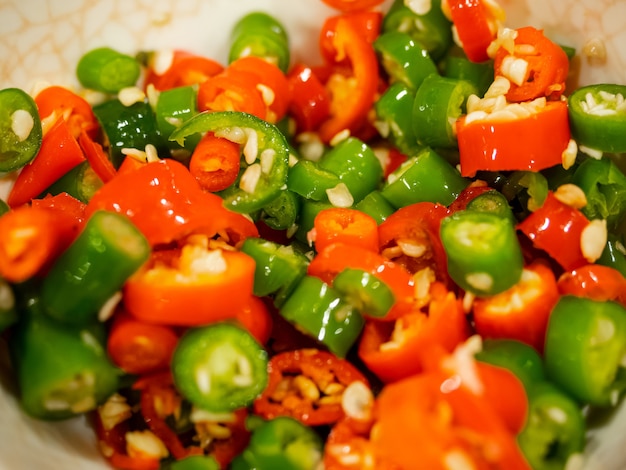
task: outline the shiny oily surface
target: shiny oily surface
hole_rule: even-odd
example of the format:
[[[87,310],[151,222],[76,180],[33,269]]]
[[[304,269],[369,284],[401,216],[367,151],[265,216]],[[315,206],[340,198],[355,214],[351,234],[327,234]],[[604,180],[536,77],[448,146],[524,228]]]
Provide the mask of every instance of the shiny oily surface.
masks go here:
[[[321,19],[335,12],[317,0],[162,0],[0,0],[0,88],[14,86],[30,91],[41,81],[76,87],[75,66],[81,54],[92,48],[105,45],[129,53],[147,49],[180,48],[207,55],[225,63],[230,28],[245,12],[260,9],[273,14],[286,26],[292,45],[292,60],[315,60],[317,47],[306,46],[315,43]],[[577,85],[605,82],[626,83],[626,2],[622,0],[500,0],[507,13],[507,27],[530,25],[544,29],[549,37],[562,44],[575,47],[579,53],[574,68],[578,73]],[[105,470],[109,468],[100,455],[93,433],[82,418],[55,424],[38,422],[24,415],[17,406],[4,352],[0,364],[0,469],[35,468],[41,470],[76,468],[83,470]],[[588,447],[589,457],[585,470],[615,470],[626,467],[623,448],[626,431],[626,407],[622,407],[599,431],[592,430]],[[10,184],[10,178],[4,177],[0,190]]]

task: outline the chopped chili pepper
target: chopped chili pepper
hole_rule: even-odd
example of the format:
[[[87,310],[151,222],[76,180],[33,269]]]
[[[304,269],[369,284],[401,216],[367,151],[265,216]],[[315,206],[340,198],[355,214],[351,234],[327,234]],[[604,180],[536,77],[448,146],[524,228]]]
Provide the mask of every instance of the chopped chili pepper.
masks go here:
[[[178,340],[178,335],[170,326],[151,324],[133,318],[124,311],[116,312],[110,328],[107,340],[107,351],[113,363],[129,374],[142,374],[168,369],[171,357]]]
[[[345,208],[331,208],[320,211],[315,218],[314,225],[309,238],[311,242],[314,242],[316,251],[321,251],[327,246],[335,242],[340,242],[349,245],[357,245],[374,251],[378,251],[379,244],[378,239],[378,225],[375,220],[366,214],[355,209]]]
[[[74,167],[84,161],[85,157],[76,139],[72,134],[67,122],[61,119],[57,121],[46,134],[41,143],[41,147],[36,156],[28,165],[23,167],[10,191],[7,202],[11,208],[27,203],[32,199],[38,196],[55,181]]]
[[[284,136],[275,126],[251,115],[234,111],[226,112],[204,112],[192,118],[175,131],[169,138],[182,144],[187,137],[194,134],[211,131],[226,138],[229,130],[239,131],[245,134],[243,151],[245,163],[241,164],[242,171],[238,185],[233,185],[224,193],[224,204],[229,208],[239,212],[248,213],[258,210],[279,196],[287,179],[289,155],[290,151]],[[234,135],[230,138],[234,140],[238,138]]]
[[[116,173],[116,170],[111,161],[109,160],[108,155],[100,144],[94,141],[85,131],[81,131],[78,137],[78,142],[90,166],[99,178],[105,183],[114,177]]]
[[[294,325],[297,329],[314,338],[339,357],[344,357],[357,339],[363,328],[364,320],[361,314],[340,292],[317,277],[306,274],[298,283],[280,308],[280,315]]]
[[[392,173],[388,176],[385,183],[381,189],[381,193],[394,207],[399,208],[422,202],[438,203],[446,206],[452,203],[460,193],[467,186],[468,181],[459,174],[458,170],[438,153],[427,147],[418,151],[404,162]]]
[[[147,238],[152,246],[174,242],[194,233],[200,233],[212,237],[218,234],[225,236],[230,243],[236,244],[249,236],[256,236],[258,232],[254,224],[244,217],[223,207],[222,199],[216,195],[202,191],[197,182],[183,164],[171,159],[142,164],[134,171],[122,172],[94,194],[87,207],[86,214],[89,215],[99,209],[114,211],[127,215]]]
[[[604,152],[610,152],[615,153],[626,152],[626,139],[621,131],[626,121],[624,110],[620,104],[626,96],[626,86],[611,84],[600,84],[582,87],[572,92],[568,99],[568,108],[573,136],[579,145]]]
[[[450,280],[447,270],[447,263],[446,256],[439,234],[442,220],[449,214],[448,209],[443,205],[430,202],[418,202],[401,208],[390,215],[379,226],[379,240],[381,253],[403,267],[413,275],[426,267],[432,269],[437,279],[448,284]]]
[[[82,132],[87,133],[91,138],[95,138],[99,127],[98,122],[89,103],[85,99],[69,89],[61,86],[49,86],[38,92],[34,99],[38,109],[39,115],[42,120],[49,119],[53,113],[57,113],[57,118],[61,118],[67,121],[73,135],[77,139]]]
[[[469,337],[470,329],[460,301],[452,292],[448,292],[442,284],[434,284],[430,289],[431,298],[427,312],[406,313],[393,322],[369,320],[366,324],[358,346],[358,355],[367,367],[386,383],[393,382],[424,371],[426,356],[430,354],[430,348],[436,345],[445,351],[450,352]]]
[[[525,267],[518,282],[508,289],[493,296],[476,299],[473,304],[473,317],[476,330],[483,338],[506,338],[518,340],[535,348],[538,352],[542,353],[544,348],[545,334],[550,314],[552,309],[559,299],[559,292],[553,272],[547,265],[541,262],[536,262]]]
[[[399,263],[394,262],[382,255],[370,250],[361,247],[339,243],[334,243],[318,253],[308,265],[308,274],[319,278],[325,282],[332,285],[333,279],[341,272],[348,268],[360,269],[374,275],[387,285],[393,291],[395,302],[391,310],[384,318],[390,320],[395,319],[400,315],[414,309],[415,289],[415,283],[411,274]]]
[[[487,116],[472,120],[472,113],[461,117],[456,123],[456,128],[460,157],[461,175],[469,177],[474,176],[477,171],[499,171],[522,170],[538,171],[561,164],[563,160],[563,152],[567,149],[570,139],[567,104],[561,101],[549,102],[527,115],[506,119]]]
[[[296,128],[298,132],[303,132],[312,131],[318,128],[321,123],[327,118],[330,112],[330,96],[323,83],[312,68],[303,64],[296,64],[289,71],[287,75],[291,98],[288,109],[289,113],[296,120]]]
[[[525,426],[518,436],[518,442],[522,451],[533,469],[542,470],[548,470],[565,467],[571,456],[582,452],[584,447],[586,426],[582,410],[578,403],[551,382],[543,381],[531,386],[529,394],[529,415]]]
[[[320,437],[314,430],[295,419],[287,416],[279,416],[263,422],[257,427],[253,429],[249,444],[238,457],[231,468],[235,470],[253,469],[266,470],[282,469],[287,470],[316,470],[321,464],[323,444]]]
[[[337,274],[333,281],[333,288],[337,290],[341,295],[345,299],[366,317],[380,318],[384,318],[393,306],[395,301],[395,297],[391,289],[383,282],[374,275],[361,269],[347,268]]]
[[[117,213],[102,211],[97,211],[87,218],[84,228],[72,243],[54,262],[42,283],[41,294],[47,313],[61,322],[72,324],[88,324],[97,321],[99,311],[111,297],[119,291],[127,279],[148,259],[150,248],[146,239],[127,217]]]
[[[334,423],[344,416],[341,400],[343,392],[347,386],[356,381],[369,385],[368,380],[352,363],[331,353],[315,349],[298,349],[273,355],[268,364],[269,379],[267,386],[260,397],[253,403],[255,413],[266,419],[273,419],[280,416],[292,417],[310,426],[315,426]]]
[[[83,87],[106,93],[117,93],[123,88],[135,85],[141,73],[141,67],[139,63],[135,58],[108,47],[100,47],[90,50],[82,56],[78,62],[76,70],[76,76]]]
[[[601,301],[569,295],[561,296],[551,313],[547,331],[544,356],[547,377],[554,383],[581,403],[607,407],[614,406],[626,387],[622,375],[624,354],[626,353],[626,309],[618,303],[607,301]]]
[[[35,102],[32,97],[22,90],[17,88],[7,88],[0,91],[1,112],[0,117],[0,171],[5,172],[13,171],[21,168],[32,160],[38,153],[42,144],[42,127]]]
[[[546,252],[552,258],[565,270],[571,270],[588,264],[581,249],[581,235],[584,228],[588,226],[589,221],[581,211],[558,200],[551,190],[542,206],[533,212],[518,224],[517,228],[530,239],[535,247]]]
[[[340,18],[336,21],[335,34],[332,42],[336,52],[335,61],[341,61],[346,56],[350,62],[350,75],[346,76],[338,72],[331,75],[326,84],[332,98],[330,108],[330,117],[322,123],[319,129],[319,134],[323,142],[328,142],[337,134],[345,129],[355,132],[363,123],[364,117],[374,101],[378,85],[378,67],[375,53],[370,44],[346,18]],[[322,25],[322,30],[326,29]]]
[[[62,420],[94,410],[119,388],[120,371],[110,362],[101,339],[105,336],[104,326],[100,324],[91,325],[87,328],[78,327],[58,322],[44,313],[42,300],[36,295],[25,302],[29,305],[20,313],[20,321],[12,331],[9,341],[12,363],[15,368],[19,389],[19,402],[28,415],[44,420]]]
[[[240,149],[239,145],[227,139],[218,137],[211,133],[207,133],[201,139],[195,147],[189,161],[189,171],[196,178],[203,189],[210,192],[217,192],[225,189],[235,182],[239,173],[240,167]]]
[[[174,50],[172,60],[169,66],[164,72],[160,74],[155,71],[153,66],[148,67],[147,74],[144,85],[146,87],[151,84],[158,90],[162,91],[191,85],[200,84],[210,77],[215,75],[223,71],[224,66],[215,60],[183,50]]]
[[[182,395],[198,408],[215,412],[232,411],[252,404],[265,389],[268,382],[268,360],[266,351],[245,329],[225,321],[189,329],[180,339],[172,360],[172,371],[176,387]]]
[[[181,249],[161,250],[153,253],[147,263],[125,282],[123,292],[125,305],[129,313],[137,319],[157,324],[193,326],[237,317],[237,312],[247,306],[252,293],[255,265],[254,260],[246,254],[237,251],[207,248],[200,244],[187,243]],[[207,299],[220,299],[209,303]]]
[[[496,37],[500,20],[494,14],[493,8],[501,8],[498,6],[494,7],[489,4],[481,0],[443,0],[447,1],[450,12],[451,19],[454,24],[463,49],[468,58],[473,62],[484,62],[489,60],[488,49],[491,43]]]
[[[461,288],[480,296],[491,296],[505,291],[517,283],[522,275],[524,261],[520,244],[513,225],[509,219],[493,213],[472,211],[467,209],[452,214],[441,221],[441,239],[447,258],[449,275]]]
[[[511,86],[506,95],[507,99],[512,102],[519,102],[532,100],[541,97],[547,97],[551,99],[558,100],[565,90],[565,81],[568,75],[569,67],[569,60],[564,50],[545,36],[544,31],[530,26],[526,26],[517,29],[514,41],[514,51],[509,51],[502,45],[496,52],[494,63],[495,75],[503,75],[511,81]],[[520,60],[526,62],[525,72],[523,77],[519,80],[507,72],[507,61],[515,61]]]
[[[572,295],[584,297],[600,301],[616,301],[626,307],[626,278],[616,269],[606,266],[595,264],[588,264],[578,268],[565,272],[559,276],[557,283],[558,292],[562,295]]]

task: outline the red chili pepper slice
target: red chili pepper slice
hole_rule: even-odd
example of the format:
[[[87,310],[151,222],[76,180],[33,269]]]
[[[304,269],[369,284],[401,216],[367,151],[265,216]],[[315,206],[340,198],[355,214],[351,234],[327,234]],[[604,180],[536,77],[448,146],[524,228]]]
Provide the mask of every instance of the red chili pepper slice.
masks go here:
[[[574,295],[588,298],[600,301],[617,301],[626,307],[626,278],[617,270],[608,266],[593,264],[588,264],[561,274],[557,281],[558,292],[562,295]]]
[[[271,419],[278,416],[290,416],[308,425],[315,426],[335,423],[345,415],[340,401],[344,388],[356,381],[360,381],[369,386],[368,380],[352,363],[329,352],[313,349],[300,349],[279,353],[271,358],[268,365],[269,382],[261,397],[256,400],[253,405],[255,413],[266,419]]]

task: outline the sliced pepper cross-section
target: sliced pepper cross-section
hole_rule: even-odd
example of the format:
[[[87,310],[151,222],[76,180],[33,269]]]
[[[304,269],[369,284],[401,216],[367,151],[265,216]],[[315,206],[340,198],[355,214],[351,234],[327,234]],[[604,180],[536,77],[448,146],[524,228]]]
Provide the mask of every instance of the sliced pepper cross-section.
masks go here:
[[[289,148],[284,136],[277,127],[250,114],[234,111],[204,112],[193,117],[171,134],[170,139],[182,145],[187,137],[199,133],[210,132],[241,144],[242,150],[241,170],[236,183],[221,193],[226,207],[239,213],[249,213],[259,210],[279,196],[286,183],[288,170]]]

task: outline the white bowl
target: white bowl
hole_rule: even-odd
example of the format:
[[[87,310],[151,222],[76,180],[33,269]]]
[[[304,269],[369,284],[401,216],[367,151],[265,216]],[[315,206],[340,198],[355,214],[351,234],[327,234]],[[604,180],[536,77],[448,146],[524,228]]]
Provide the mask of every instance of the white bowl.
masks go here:
[[[286,26],[293,48],[293,59],[317,60],[317,30],[322,19],[335,12],[317,0],[0,0],[0,88],[15,86],[28,90],[41,80],[60,85],[76,85],[75,66],[82,53],[94,47],[106,45],[127,53],[150,49],[181,48],[207,55],[225,63],[230,27],[247,11],[262,10],[275,15]],[[507,25],[513,27],[528,25],[544,28],[548,35],[562,44],[573,46],[578,50],[579,84],[607,82],[626,83],[626,0],[501,0],[500,4],[507,10]],[[100,456],[94,435],[82,418],[54,424],[33,421],[19,410],[15,400],[6,362],[0,364],[0,468],[51,470],[70,468],[85,470],[105,470],[109,468]],[[616,470],[626,468],[626,424],[626,408],[622,408],[602,430],[590,432],[588,470]]]

